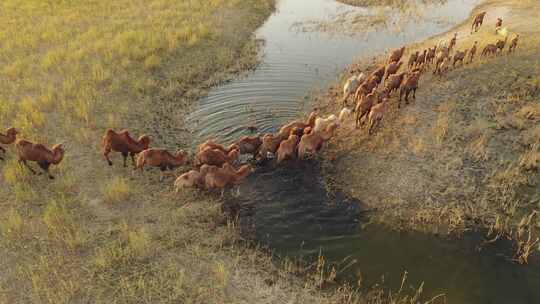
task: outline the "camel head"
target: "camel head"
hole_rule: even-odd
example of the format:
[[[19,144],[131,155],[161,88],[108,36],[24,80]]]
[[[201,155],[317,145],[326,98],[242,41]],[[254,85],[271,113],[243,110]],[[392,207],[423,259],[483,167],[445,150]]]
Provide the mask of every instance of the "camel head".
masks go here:
[[[148,149],[150,143],[150,139],[149,136],[145,135],[141,135],[138,140],[138,143],[144,146],[144,150]]]
[[[51,162],[51,163],[56,164],[60,163],[63,159],[65,153],[64,146],[63,144],[57,144],[52,147],[53,158]]]
[[[188,152],[187,152],[182,149],[179,150],[175,152],[175,158],[180,159],[185,159],[187,164],[189,161],[188,156],[189,156]]]
[[[310,126],[314,126],[315,124],[315,123],[317,116],[317,110],[314,110],[314,111],[310,113],[307,123]]]
[[[6,134],[9,137],[16,137],[17,134],[19,134],[18,130],[13,127],[11,127],[7,129]]]
[[[240,155],[240,150],[235,148],[236,149],[231,150],[227,155],[228,159],[231,160],[236,160]]]
[[[262,140],[263,142],[272,140],[274,137],[274,135],[270,133],[265,134],[263,135]]]
[[[251,165],[247,164],[242,166],[236,171],[236,178],[237,180],[241,180],[247,177],[247,176],[255,171],[254,167]]]
[[[303,133],[302,129],[301,129],[297,127],[293,127],[295,128],[292,128],[289,134],[289,137],[287,138],[292,138],[294,136],[301,136]]]
[[[379,95],[379,102],[384,101],[384,99],[387,99],[389,95],[389,90],[386,86],[384,89],[383,88]]]
[[[234,143],[235,144],[232,144],[227,147],[227,151],[230,153],[232,151],[236,149],[236,150],[240,150],[240,146],[238,144]]]

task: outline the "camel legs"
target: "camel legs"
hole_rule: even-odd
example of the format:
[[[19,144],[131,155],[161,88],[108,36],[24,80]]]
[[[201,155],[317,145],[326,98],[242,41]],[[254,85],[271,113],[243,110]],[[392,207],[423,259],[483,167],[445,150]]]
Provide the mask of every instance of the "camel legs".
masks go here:
[[[2,147],[0,145],[0,151],[2,151],[5,155],[6,151],[3,147]],[[4,160],[4,158],[0,156],[0,160]]]
[[[130,155],[132,162],[132,164],[135,168],[136,164],[135,157],[135,153],[131,152],[130,151]]]
[[[342,102],[342,107],[345,107],[347,105],[347,101],[350,94],[345,94],[347,95],[344,95]]]
[[[407,89],[405,91],[405,103],[408,104],[409,104],[408,99],[409,93],[410,95],[410,91],[411,90]]]
[[[411,91],[413,96],[412,96],[415,101],[416,99],[416,89],[418,88],[414,88],[410,89],[407,89],[405,94],[405,98],[406,104],[409,104],[408,99],[409,93],[410,95]]]
[[[106,160],[107,161],[109,166],[112,166],[113,164],[109,157],[110,149],[106,149],[108,150],[105,150],[103,154]]]
[[[367,120],[367,116],[369,113],[369,111],[367,111],[361,115],[360,119],[360,123],[362,126],[365,122],[366,121],[362,122],[362,120],[365,116]]]
[[[373,131],[378,124],[379,124],[380,120],[378,119],[375,120],[370,123],[370,125],[368,133],[370,136],[373,132]]]
[[[365,113],[358,112],[356,118],[356,128],[357,128],[362,124],[361,122],[362,118],[367,114]]]
[[[233,191],[236,193],[232,194],[236,197],[239,197],[240,195],[240,188],[238,185],[236,188],[236,191]]]
[[[54,179],[54,176],[51,175],[49,171],[50,163],[44,162],[39,162],[38,164],[41,168],[47,175],[49,178],[50,179]]]
[[[164,180],[167,168],[166,166],[161,166],[160,169],[160,177],[159,181],[162,182]]]
[[[361,118],[361,116],[360,112],[358,112],[356,113],[355,124],[356,128],[360,127],[359,126],[359,122]]]

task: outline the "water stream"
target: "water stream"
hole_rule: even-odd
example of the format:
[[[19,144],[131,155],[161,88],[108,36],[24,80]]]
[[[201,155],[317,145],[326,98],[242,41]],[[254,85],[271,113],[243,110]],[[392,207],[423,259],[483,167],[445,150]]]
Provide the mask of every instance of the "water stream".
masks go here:
[[[317,162],[292,162],[286,166],[275,166],[272,162],[260,167],[241,187],[241,195],[234,200],[252,206],[249,218],[253,237],[283,255],[313,258],[321,251],[330,262],[355,261],[354,265],[340,274],[340,279],[355,282],[360,274],[370,283],[379,282],[382,275],[390,286],[399,287],[403,271],[409,271],[409,284],[417,286],[423,281],[429,295],[445,293],[449,303],[540,303],[540,267],[532,265],[524,267],[509,262],[502,248],[488,248],[480,252],[476,249],[480,241],[478,234],[465,235],[462,240],[450,240],[416,233],[394,232],[372,225],[364,226],[370,216],[363,211],[361,202],[350,201],[340,194],[330,195],[326,192]],[[296,31],[295,24],[316,20],[327,21],[344,12],[371,13],[369,9],[355,8],[329,0],[280,0],[277,6],[277,10],[257,32],[257,37],[265,41],[261,51],[262,59],[257,69],[224,85],[214,88],[208,96],[199,101],[188,120],[199,142],[209,137],[228,143],[243,135],[249,134],[245,126],[256,125],[260,133],[273,132],[282,124],[293,119],[310,108],[309,92],[315,89],[324,89],[356,58],[369,56],[444,32],[467,17],[478,1],[474,0],[419,1],[419,17],[400,25],[398,30],[392,27],[356,34],[339,34],[320,31]]]

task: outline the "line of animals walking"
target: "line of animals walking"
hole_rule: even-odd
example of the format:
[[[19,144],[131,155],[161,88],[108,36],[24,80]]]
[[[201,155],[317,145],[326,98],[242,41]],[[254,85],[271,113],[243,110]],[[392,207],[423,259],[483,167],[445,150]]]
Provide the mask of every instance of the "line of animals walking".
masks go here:
[[[342,111],[350,111],[347,107],[347,103],[352,96],[355,107],[351,111],[355,113],[356,128],[363,124],[367,117],[368,123],[368,131],[370,135],[381,120],[388,107],[388,101],[393,93],[399,91],[398,108],[402,107],[401,102],[404,96],[405,104],[409,104],[409,94],[415,99],[421,74],[433,66],[433,74],[442,77],[449,71],[450,67],[455,68],[460,65],[472,63],[478,50],[478,40],[473,45],[470,49],[452,51],[456,48],[458,34],[456,32],[449,41],[440,41],[438,45],[424,49],[422,53],[418,51],[411,53],[407,62],[407,71],[398,73],[403,64],[402,58],[405,51],[405,47],[392,51],[386,65],[381,65],[368,75],[361,73],[352,76],[347,79],[343,88]],[[508,43],[508,35],[502,27],[502,18],[498,18],[495,27],[495,33],[501,33],[505,36],[504,40],[498,40],[494,43],[487,44],[481,51],[481,57],[496,56],[502,54],[508,44],[508,53],[512,53],[517,47],[519,39],[518,34]],[[478,31],[482,25],[486,12],[482,12],[474,17],[471,29],[471,34]]]
[[[196,153],[191,160],[187,152],[180,150],[173,154],[165,149],[150,147],[151,140],[149,136],[143,135],[136,139],[131,136],[127,130],[116,132],[111,129],[107,129],[102,139],[102,153],[109,166],[113,165],[109,155],[112,151],[122,154],[124,167],[127,167],[127,158],[130,157],[135,170],[143,171],[146,166],[160,168],[160,180],[162,182],[165,172],[187,165],[193,165],[193,169],[177,177],[174,183],[176,193],[185,188],[195,188],[221,191],[222,197],[226,188],[234,187],[241,183],[254,169],[253,165],[245,164],[235,167],[240,155],[249,154],[258,162],[267,160],[270,154],[275,156],[277,165],[287,160],[304,159],[319,152],[325,143],[333,137],[337,128],[355,114],[355,123],[356,129],[368,122],[368,133],[371,135],[387,110],[392,93],[399,90],[398,109],[403,97],[408,105],[410,93],[415,100],[420,77],[426,71],[433,66],[433,74],[441,77],[449,70],[450,64],[454,69],[458,63],[464,64],[473,62],[478,46],[477,42],[469,49],[461,51],[457,50],[451,55],[457,43],[457,32],[448,43],[442,42],[421,52],[417,51],[411,54],[407,63],[407,71],[398,73],[403,63],[402,58],[405,51],[405,47],[392,51],[386,64],[379,67],[368,75],[361,73],[347,79],[343,88],[342,110],[336,115],[332,114],[323,119],[315,108],[306,121],[296,120],[282,126],[276,134],[270,133],[260,136],[244,136],[229,146],[224,146],[210,139],[198,146]],[[19,132],[14,128],[9,128],[5,134],[0,134],[0,143],[7,145],[14,143],[19,163],[33,173],[38,174],[27,162],[36,162],[50,179],[54,178],[49,171],[49,166],[58,164],[64,159],[65,149],[63,144],[54,145],[51,149],[41,144],[17,138]],[[504,39],[485,46],[480,56],[489,56],[502,54],[508,41],[508,34]],[[486,12],[482,12],[474,17],[471,33],[477,31],[482,25]],[[508,53],[512,53],[518,45],[519,35],[515,35],[508,47]],[[502,18],[497,19],[496,32],[501,30]],[[354,107],[348,108],[348,101],[352,98],[355,103]],[[0,146],[0,150],[5,154],[6,150]]]

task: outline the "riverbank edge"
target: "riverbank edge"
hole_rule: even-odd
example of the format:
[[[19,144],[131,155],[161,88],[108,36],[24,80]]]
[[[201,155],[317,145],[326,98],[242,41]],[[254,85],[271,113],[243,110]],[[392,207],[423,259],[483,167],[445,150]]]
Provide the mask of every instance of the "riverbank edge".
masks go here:
[[[471,230],[486,232],[493,227],[495,218],[493,217],[485,221],[480,221],[473,219],[460,229],[452,229],[446,224],[439,222],[418,223],[410,224],[411,213],[399,210],[399,206],[393,205],[388,207],[368,205],[364,207],[371,211],[373,222],[385,225],[395,230],[405,230],[416,231],[433,234],[447,234],[458,238],[464,231]],[[442,39],[449,40],[454,32],[469,32],[473,17],[480,12],[487,11],[498,8],[506,8],[512,13],[522,4],[514,1],[496,0],[485,0],[478,4],[471,12],[469,17],[445,32],[428,38],[422,41],[405,45],[408,51],[420,50],[435,44]],[[390,53],[386,52],[373,57],[363,58],[352,64],[338,77],[338,81],[326,92],[326,96],[321,97],[317,105],[322,113],[331,113],[340,109],[333,102],[341,93],[341,86],[351,71],[358,71],[371,70],[380,64],[385,62]],[[342,173],[336,172],[333,162],[339,155],[339,151],[333,140],[329,145],[329,149],[323,153],[322,165],[324,178],[330,190],[339,190],[356,199],[362,199],[354,195],[350,191],[339,186],[339,178],[336,177]],[[484,21],[484,28],[494,26],[489,22]],[[534,45],[525,45],[521,44],[520,47],[531,49]],[[467,37],[466,45],[471,45],[471,38]],[[402,58],[405,62],[408,58],[408,53]],[[425,86],[419,89],[425,92]],[[507,22],[506,16],[501,16]],[[520,23],[525,22],[520,19]],[[481,50],[481,45],[477,57]]]

